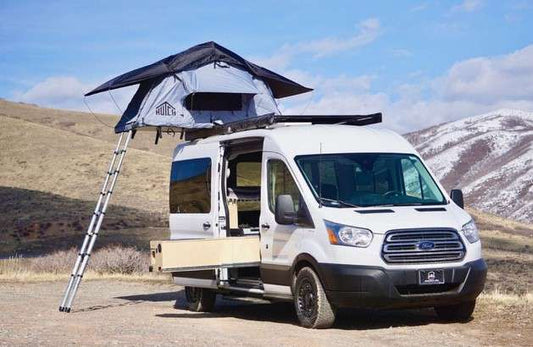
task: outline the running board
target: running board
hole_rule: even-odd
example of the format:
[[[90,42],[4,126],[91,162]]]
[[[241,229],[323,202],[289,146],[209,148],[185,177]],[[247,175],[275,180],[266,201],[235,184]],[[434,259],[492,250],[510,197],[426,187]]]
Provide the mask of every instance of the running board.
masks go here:
[[[218,289],[226,290],[232,292],[236,292],[252,294],[257,295],[264,295],[264,290],[259,288],[253,288],[236,286],[224,285],[223,286],[219,286]]]

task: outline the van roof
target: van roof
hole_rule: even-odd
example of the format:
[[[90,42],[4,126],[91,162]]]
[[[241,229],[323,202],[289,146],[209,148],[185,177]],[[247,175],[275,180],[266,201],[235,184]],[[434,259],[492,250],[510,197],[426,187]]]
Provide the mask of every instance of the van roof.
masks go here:
[[[306,154],[329,153],[363,152],[404,153],[417,154],[416,150],[401,136],[391,130],[366,126],[365,127],[348,125],[300,124],[289,125],[285,124],[277,124],[266,128],[249,130],[223,135],[217,135],[187,143],[187,147],[217,142],[260,137],[275,144],[284,155],[293,156]]]

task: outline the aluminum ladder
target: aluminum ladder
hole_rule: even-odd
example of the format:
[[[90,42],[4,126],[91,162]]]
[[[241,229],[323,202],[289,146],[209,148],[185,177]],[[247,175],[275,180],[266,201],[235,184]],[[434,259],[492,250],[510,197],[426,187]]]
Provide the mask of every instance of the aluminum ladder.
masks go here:
[[[93,214],[84,239],[79,252],[61,303],[59,307],[59,311],[67,313],[71,311],[72,304],[88,264],[89,259],[94,246],[105,215],[105,213],[122,166],[128,145],[134,133],[130,130],[125,136],[121,133],[112,157],[108,171],[106,173],[103,185]]]

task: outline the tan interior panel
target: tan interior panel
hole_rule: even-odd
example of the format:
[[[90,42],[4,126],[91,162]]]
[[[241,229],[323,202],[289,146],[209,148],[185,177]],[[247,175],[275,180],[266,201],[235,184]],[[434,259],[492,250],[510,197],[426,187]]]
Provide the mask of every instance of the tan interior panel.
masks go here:
[[[253,236],[207,239],[179,240],[150,241],[151,255],[151,264],[154,271],[171,272],[188,271],[221,267],[233,267],[256,266],[260,264],[260,242],[258,234]]]

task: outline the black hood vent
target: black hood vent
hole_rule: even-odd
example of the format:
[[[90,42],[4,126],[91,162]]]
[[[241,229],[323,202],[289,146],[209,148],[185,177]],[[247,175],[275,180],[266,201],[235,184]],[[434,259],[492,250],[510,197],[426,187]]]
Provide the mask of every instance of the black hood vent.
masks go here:
[[[414,208],[419,212],[443,212],[448,211],[445,208],[441,207],[432,207],[430,208]]]
[[[391,209],[372,209],[368,210],[355,210],[355,212],[357,212],[361,214],[371,214],[388,213],[393,213],[395,212]]]

